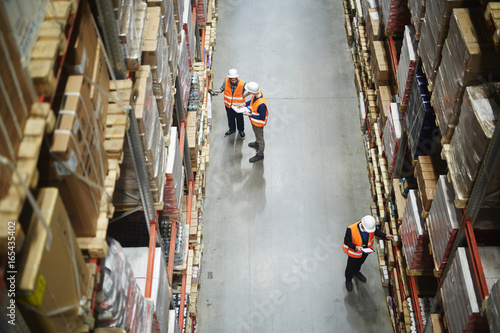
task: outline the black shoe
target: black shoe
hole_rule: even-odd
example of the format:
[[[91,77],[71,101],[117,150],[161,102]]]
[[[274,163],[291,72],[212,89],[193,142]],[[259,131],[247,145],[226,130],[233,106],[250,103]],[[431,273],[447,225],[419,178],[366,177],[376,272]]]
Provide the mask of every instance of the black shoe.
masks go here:
[[[243,139],[241,140],[245,139],[245,133],[242,131],[239,132],[240,139]]]
[[[258,156],[260,155],[256,155],[248,160],[250,161],[248,162],[252,163],[257,162],[264,159],[264,156],[262,155]]]
[[[367,280],[365,276],[361,273],[356,273],[358,274],[353,275],[362,282],[366,282]]]
[[[224,137],[227,137],[236,132],[227,131],[224,135]]]
[[[349,282],[345,282],[346,288],[348,291],[349,292],[351,292],[353,289],[353,285],[351,281],[347,281]]]
[[[247,145],[250,147],[256,149],[258,149],[259,146],[257,142],[252,142]]]

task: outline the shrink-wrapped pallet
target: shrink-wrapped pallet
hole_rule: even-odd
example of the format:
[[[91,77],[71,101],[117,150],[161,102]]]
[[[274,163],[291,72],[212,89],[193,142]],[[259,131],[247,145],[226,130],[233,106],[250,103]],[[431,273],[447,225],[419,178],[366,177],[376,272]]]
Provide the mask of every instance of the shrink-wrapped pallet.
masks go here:
[[[450,19],[454,8],[477,6],[478,2],[474,0],[444,0],[442,1],[425,1],[425,17],[422,23],[420,34],[419,47],[419,53],[422,58],[424,69],[431,85],[434,84],[437,72],[441,58],[441,54],[444,43],[448,33]]]
[[[387,161],[389,166],[393,166],[396,158],[396,154],[398,150],[399,146],[399,142],[401,138],[403,130],[402,124],[402,120],[401,116],[399,112],[397,103],[391,103],[384,129],[383,134],[383,145],[384,151],[386,155]]]
[[[381,2],[382,14],[384,20],[384,24],[386,32],[386,35],[390,36],[399,34],[404,32],[405,25],[410,24],[411,20],[411,16],[410,12],[408,8],[408,0],[387,0]]]
[[[461,214],[454,204],[454,200],[455,194],[452,186],[447,180],[446,176],[443,175],[438,178],[438,184],[433,199],[433,203],[428,216],[428,227],[435,267],[438,270],[443,270],[446,264],[461,222]]]
[[[408,269],[411,270],[421,271],[433,268],[432,258],[428,250],[429,238],[424,226],[424,221],[421,216],[422,209],[418,195],[416,190],[409,190],[402,223],[400,229],[402,241]]]
[[[489,296],[485,300],[483,304],[484,309],[488,320],[489,326],[491,332],[500,332],[500,282],[497,280],[494,284],[489,291]]]
[[[427,87],[427,81],[425,75],[422,71],[421,65],[418,65],[414,76],[405,117],[405,123],[408,135],[408,139],[410,150],[414,159],[422,155],[432,155],[440,148],[440,133],[435,124],[435,114],[430,102],[430,94]]]
[[[181,99],[182,103],[182,107],[186,112],[188,103],[191,77],[190,72],[190,68],[188,58],[188,48],[185,34],[181,34],[181,41],[179,44],[178,70],[178,74],[180,93],[178,90],[176,93],[180,94]]]
[[[441,294],[450,332],[488,332],[486,324],[480,313],[480,305],[478,302],[473,280],[471,274],[471,269],[465,248],[459,247],[456,252],[447,275],[442,285]]]
[[[442,60],[438,70],[433,95],[433,104],[441,133],[445,143],[448,143],[457,124],[461,105],[466,86],[475,85],[495,79],[500,72],[500,58],[495,51],[485,24],[481,9],[460,9],[453,10],[449,28],[449,32],[445,42],[442,54]]]
[[[457,203],[464,205],[470,195],[480,167],[486,152],[487,148],[500,116],[500,107],[496,100],[500,100],[500,83],[494,83],[492,84],[485,84],[477,86],[467,87],[466,90],[457,127],[449,145],[449,150],[446,156],[457,198]],[[497,167],[493,169],[492,177],[488,183],[486,195],[494,193],[500,188],[500,169],[497,163]],[[498,201],[498,194],[493,200]]]
[[[413,25],[415,29],[416,38],[419,39],[421,30],[422,23],[424,19],[426,6],[426,0],[408,0],[408,7],[410,11],[413,24]]]
[[[404,110],[407,107],[416,67],[418,59],[417,48],[418,43],[415,39],[415,29],[411,26],[406,25],[405,28],[403,42],[399,59],[397,73],[398,91],[401,102],[401,106]]]

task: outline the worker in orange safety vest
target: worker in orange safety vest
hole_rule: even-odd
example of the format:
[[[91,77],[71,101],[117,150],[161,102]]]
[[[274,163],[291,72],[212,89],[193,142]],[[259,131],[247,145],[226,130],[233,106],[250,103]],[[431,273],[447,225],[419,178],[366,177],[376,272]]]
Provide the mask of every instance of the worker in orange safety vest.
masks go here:
[[[220,93],[224,92],[224,101],[228,122],[229,129],[224,136],[227,137],[236,132],[236,129],[238,129],[240,139],[245,139],[244,122],[243,114],[235,111],[232,107],[239,105],[245,101],[245,97],[249,95],[245,90],[246,85],[244,81],[239,79],[239,75],[236,69],[230,69],[226,78],[220,88],[209,92],[212,96],[216,96]]]
[[[264,150],[265,146],[264,135],[264,127],[267,123],[268,115],[268,110],[266,100],[262,92],[259,88],[259,85],[255,82],[249,82],[247,85],[247,90],[252,96],[251,100],[246,102],[244,106],[248,107],[249,112],[247,111],[242,114],[249,116],[256,139],[256,141],[248,144],[249,147],[256,149],[256,155],[248,160],[251,163],[257,162],[264,159]]]
[[[366,282],[366,278],[360,271],[361,267],[369,254],[373,252],[374,236],[386,240],[392,240],[393,236],[389,234],[386,234],[376,228],[376,222],[373,216],[367,215],[357,222],[348,227],[344,238],[343,249],[348,256],[347,266],[345,272],[346,288],[349,292],[353,290],[352,278],[355,277],[362,282]]]

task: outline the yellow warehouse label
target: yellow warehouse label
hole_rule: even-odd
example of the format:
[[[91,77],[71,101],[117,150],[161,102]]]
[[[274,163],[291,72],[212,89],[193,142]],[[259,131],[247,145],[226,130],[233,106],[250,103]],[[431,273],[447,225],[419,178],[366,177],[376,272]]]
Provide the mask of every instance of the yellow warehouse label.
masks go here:
[[[42,304],[42,301],[45,290],[46,284],[44,277],[40,274],[38,278],[37,284],[35,290],[33,294],[25,295],[21,295],[20,300],[25,304],[38,307]]]

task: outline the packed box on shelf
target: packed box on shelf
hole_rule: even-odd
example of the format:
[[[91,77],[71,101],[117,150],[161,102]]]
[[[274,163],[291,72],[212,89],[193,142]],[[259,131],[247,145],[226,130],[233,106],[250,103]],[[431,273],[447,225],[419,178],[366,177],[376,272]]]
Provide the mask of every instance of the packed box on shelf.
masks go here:
[[[494,83],[475,86],[467,87],[465,93],[458,124],[452,137],[450,144],[445,146],[443,154],[447,161],[449,170],[456,196],[455,204],[459,207],[464,207],[472,191],[473,186],[487,148],[494,131],[500,115],[500,83]],[[493,194],[500,189],[500,168],[496,167],[488,184],[486,195]],[[498,202],[500,198],[496,194],[491,200]]]
[[[419,198],[416,190],[410,190],[408,196],[402,223],[400,227],[401,236],[408,270],[413,271],[425,271],[433,268],[433,260],[428,248],[429,242],[429,238],[424,226],[424,221],[421,216],[421,212],[422,210]]]
[[[97,229],[97,218],[99,214],[101,198],[108,169],[108,161],[104,146],[104,135],[97,123],[96,115],[94,113],[90,96],[90,84],[81,74],[68,77],[50,150],[51,156],[49,175],[50,184],[58,187],[61,192],[66,207],[73,207],[68,212],[77,236],[94,236]]]
[[[446,176],[441,175],[438,180],[436,191],[434,195],[433,203],[428,216],[428,229],[434,263],[435,271],[442,271],[445,267],[448,261],[448,257],[450,253],[461,223],[461,216],[460,211],[454,206],[454,199],[455,195],[452,185],[447,181]]]
[[[443,1],[425,1],[425,17],[422,23],[420,40],[418,48],[422,61],[425,72],[432,90],[436,77],[438,68],[441,61],[441,53],[448,34],[450,19],[454,8],[478,6],[480,2],[473,0],[447,0]]]
[[[498,279],[494,284],[489,291],[488,297],[484,299],[483,305],[489,325],[490,331],[495,332],[500,331],[500,282]]]
[[[440,174],[444,174],[446,169],[444,161],[439,158],[440,157],[435,155],[433,156],[418,156],[415,165],[414,174],[418,187],[418,191],[422,206],[422,217],[426,219],[432,204],[438,180]]]
[[[176,220],[180,218],[182,210],[182,198],[184,183],[184,169],[182,162],[179,141],[177,137],[177,128],[172,127],[170,137],[170,144],[168,148],[168,153],[166,171],[166,180],[163,199],[164,205],[162,212],[164,215]]]
[[[400,109],[403,111],[407,108],[409,99],[416,67],[418,59],[417,48],[418,43],[415,39],[415,29],[411,26],[405,26],[403,42],[398,63],[398,67],[396,75],[398,86],[398,90],[401,101]]]
[[[17,290],[19,297],[22,312],[32,331],[41,332],[71,332],[78,331],[83,324],[85,317],[89,314],[82,304],[89,287],[90,275],[79,247],[66,209],[61,199],[62,194],[55,188],[42,188],[38,194],[37,203],[40,208],[41,217],[33,213],[26,238],[25,248],[19,263],[19,278]]]
[[[402,116],[398,109],[398,103],[391,103],[387,118],[383,132],[383,145],[389,167],[393,167],[395,162],[396,157],[399,146],[399,142],[403,133]]]
[[[430,103],[430,94],[427,87],[427,81],[425,75],[422,71],[421,65],[418,65],[414,76],[405,117],[405,121],[408,137],[410,151],[413,159],[423,155],[431,155],[437,153],[440,148],[441,142],[440,132],[436,125],[434,110]]]
[[[447,276],[443,281],[442,287],[440,291],[446,315],[449,332],[462,332],[466,331],[483,332],[488,330],[486,318],[481,315],[480,304],[478,303],[470,266],[467,254],[467,250],[459,246],[453,259]]]
[[[147,5],[145,1],[139,0],[123,0],[125,1],[116,2],[115,7],[120,42],[124,45],[125,57],[125,63],[128,70],[137,70],[141,63],[141,57],[145,26],[147,14]]]
[[[438,70],[432,99],[442,137],[444,143],[449,143],[459,119],[461,105],[466,87],[492,81],[500,75],[500,58],[495,50],[485,24],[481,9],[453,9],[448,36],[445,41],[442,56],[442,60]]]
[[[151,296],[154,306],[153,326],[160,328],[157,332],[166,333],[168,322],[167,323],[171,289],[167,269],[166,261],[161,247],[156,247],[155,250],[151,291]],[[145,295],[147,272],[148,255],[149,247],[131,247],[129,248],[123,248],[123,252],[131,266],[134,276],[135,281],[139,287],[141,293]]]
[[[180,93],[180,98],[182,103],[181,107],[185,110],[187,110],[189,97],[191,77],[190,70],[190,66],[188,58],[188,46],[186,40],[186,35],[182,33],[181,41],[179,44],[179,56],[177,66],[178,64],[178,76],[180,92],[178,91],[175,93]]]
[[[101,272],[101,282],[98,287],[96,298],[95,312],[96,320],[95,326],[98,328],[117,327],[122,328],[127,332],[144,332],[146,333],[153,332],[154,312],[154,305],[152,299],[146,299],[140,289],[134,277],[134,273],[120,244],[112,238],[108,239],[109,249],[108,253],[102,265]]]
[[[407,0],[388,0],[386,1],[381,1],[382,14],[384,21],[384,25],[386,33],[386,36],[394,36],[400,34],[404,32],[405,25],[410,24],[411,16],[408,6]]]

